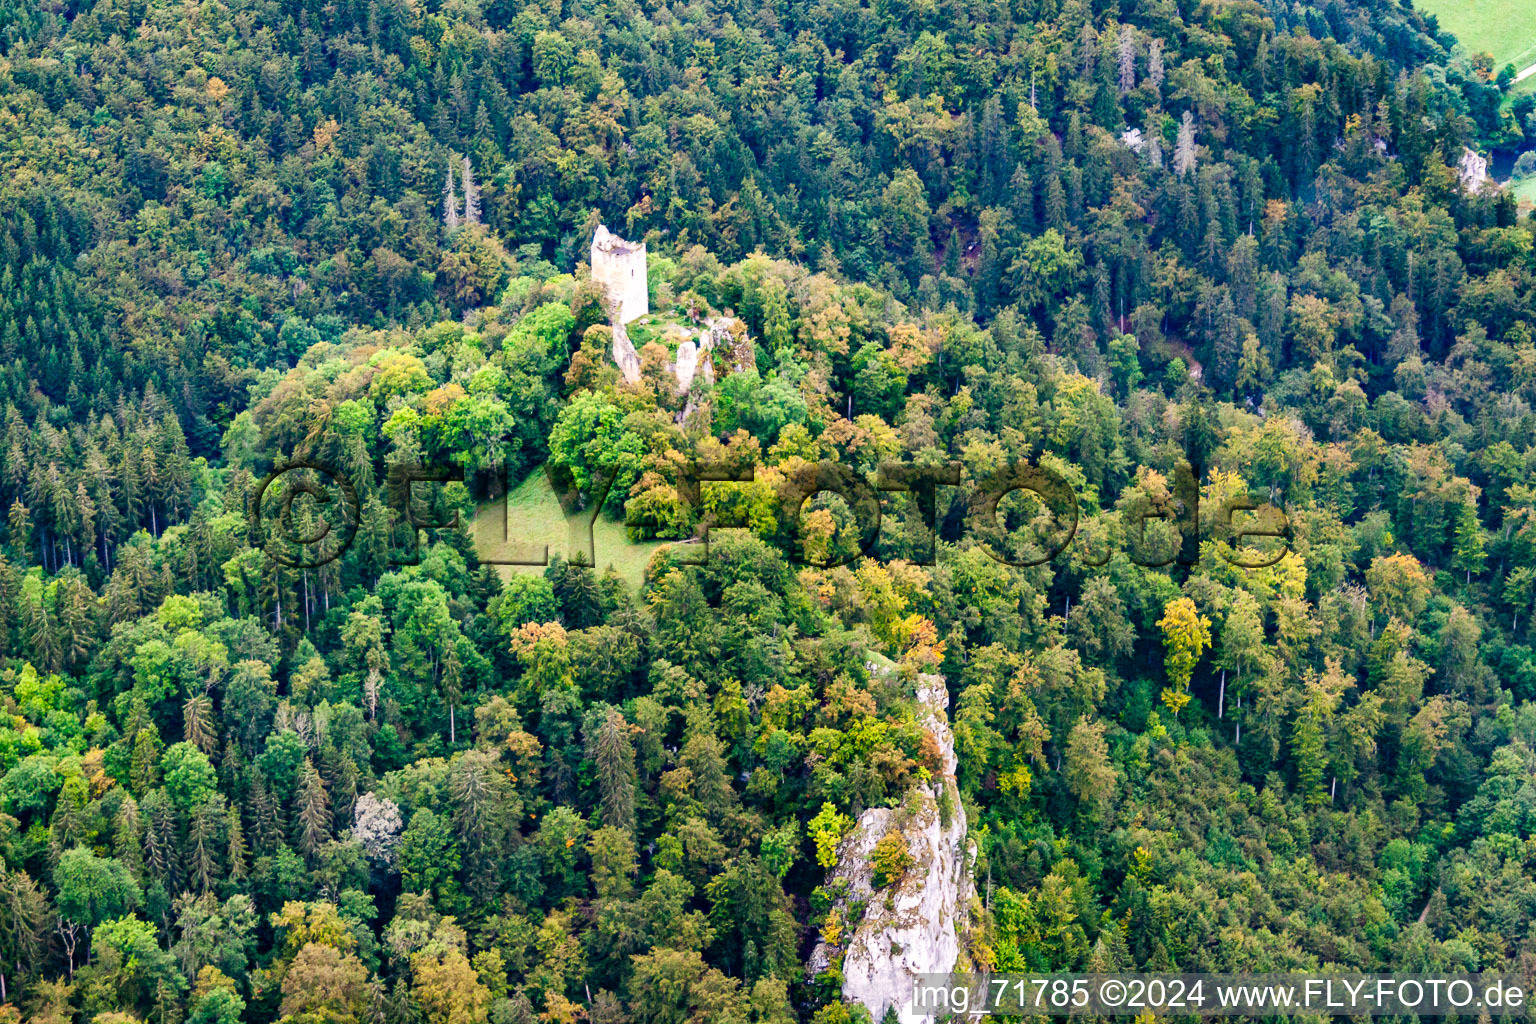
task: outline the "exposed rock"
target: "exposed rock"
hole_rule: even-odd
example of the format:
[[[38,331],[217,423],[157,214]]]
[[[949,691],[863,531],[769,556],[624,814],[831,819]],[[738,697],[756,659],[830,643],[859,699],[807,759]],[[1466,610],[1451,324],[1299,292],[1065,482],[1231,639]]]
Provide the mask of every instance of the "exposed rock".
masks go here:
[[[746,336],[745,325],[738,319],[728,316],[720,316],[709,319],[696,339],[686,329],[677,329],[684,335],[677,344],[676,357],[671,367],[677,381],[679,394],[687,394],[696,376],[702,373],[705,381],[712,384],[715,380],[714,354],[718,353],[732,372],[740,372],[748,368],[745,356],[752,356],[750,343],[745,341]]]
[[[612,357],[628,383],[637,383],[640,379],[640,359],[623,325],[616,320],[611,323],[612,339]]]
[[[666,343],[675,345],[676,356],[667,368],[676,378],[678,395],[688,395],[695,378],[702,374],[704,381],[712,385],[716,380],[715,363],[720,360],[732,373],[755,367],[755,354],[744,323],[730,314],[709,318],[695,336],[693,328],[674,323],[664,326]],[[641,361],[620,317],[616,313],[610,324],[612,331],[612,358],[629,383],[638,382],[641,374]],[[689,407],[678,419],[681,423],[693,407],[691,399]]]
[[[678,346],[675,364],[675,372],[680,392],[686,392],[691,385],[697,369],[699,360],[699,348],[693,340],[685,340]]]
[[[1488,179],[1488,160],[1471,149],[1465,147],[1458,167],[1458,171],[1463,185],[1469,192],[1476,193]]]
[[[917,786],[900,808],[868,808],[838,848],[838,862],[828,887],[846,883],[847,891],[834,914],[864,900],[864,915],[842,946],[843,997],[867,1007],[877,1022],[893,1006],[902,1024],[919,1024],[931,1018],[910,1012],[916,976],[954,971],[960,955],[960,936],[967,923],[972,892],[971,870],[975,847],[966,840],[967,823],[955,780],[957,761],[947,716],[948,694],[942,676],[921,674],[916,694],[926,713],[923,723],[938,743],[943,768],[928,786]],[[885,889],[874,891],[871,855],[877,843],[892,829],[900,830],[914,863],[901,880]],[[814,948],[807,966],[813,977],[829,968],[840,950],[822,941]]]
[[[712,317],[706,322],[701,340],[701,349],[714,352],[730,372],[742,372],[756,367],[756,359],[753,345],[748,336],[746,325],[739,318],[728,315]],[[712,366],[707,372],[712,373]]]

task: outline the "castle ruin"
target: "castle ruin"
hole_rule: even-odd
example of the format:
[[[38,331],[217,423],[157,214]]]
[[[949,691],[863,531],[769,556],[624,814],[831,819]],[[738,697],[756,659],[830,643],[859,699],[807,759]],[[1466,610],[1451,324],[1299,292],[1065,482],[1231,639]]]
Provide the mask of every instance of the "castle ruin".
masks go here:
[[[591,278],[606,287],[610,305],[610,315],[614,323],[620,325],[628,323],[648,313],[648,294],[645,244],[629,242],[613,234],[603,225],[599,225],[594,235],[590,252]]]

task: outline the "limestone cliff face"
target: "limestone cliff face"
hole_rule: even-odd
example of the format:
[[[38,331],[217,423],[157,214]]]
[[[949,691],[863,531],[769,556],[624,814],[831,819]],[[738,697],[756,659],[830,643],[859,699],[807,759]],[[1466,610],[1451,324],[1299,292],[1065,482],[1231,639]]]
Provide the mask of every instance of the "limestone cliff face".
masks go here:
[[[901,808],[872,808],[865,811],[838,849],[838,864],[828,885],[846,881],[849,889],[839,909],[864,900],[864,917],[843,941],[843,997],[866,1006],[878,1023],[888,1008],[894,1006],[902,1024],[916,1024],[932,1019],[909,1012],[916,975],[948,972],[956,968],[973,890],[970,873],[973,850],[967,839],[967,823],[955,781],[956,757],[947,715],[948,695],[942,677],[925,674],[919,678],[917,697],[927,712],[925,724],[941,748],[943,769],[928,785],[912,793]],[[870,856],[876,844],[892,829],[899,830],[915,863],[896,885],[875,891]],[[838,951],[822,941],[815,948],[807,965],[812,976],[828,969]]]
[[[612,339],[612,358],[629,384],[637,383],[640,379],[641,368],[638,354],[622,323],[616,320],[611,323]]]

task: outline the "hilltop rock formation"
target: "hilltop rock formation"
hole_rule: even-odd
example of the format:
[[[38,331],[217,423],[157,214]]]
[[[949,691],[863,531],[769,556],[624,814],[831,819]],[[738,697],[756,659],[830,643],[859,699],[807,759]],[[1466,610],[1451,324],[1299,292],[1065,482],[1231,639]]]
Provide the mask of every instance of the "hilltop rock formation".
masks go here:
[[[713,383],[715,379],[715,360],[720,359],[730,372],[741,372],[751,365],[747,360],[752,354],[750,343],[746,341],[746,325],[732,315],[710,317],[696,337],[688,330],[678,344],[673,368],[680,394],[687,393],[697,373],[702,372],[706,381]]]
[[[957,761],[947,716],[948,694],[942,676],[921,674],[916,695],[925,710],[923,725],[932,733],[941,753],[942,768],[928,786],[915,789],[900,808],[869,808],[838,847],[838,864],[828,883],[829,889],[847,883],[835,914],[863,901],[865,912],[840,949],[822,940],[813,951],[807,966],[813,976],[827,970],[842,951],[843,997],[866,1006],[877,1022],[893,1006],[902,1024],[919,1024],[930,1019],[910,1012],[914,983],[918,975],[948,973],[956,968],[973,890],[971,875],[974,847],[967,840],[967,823],[955,780]],[[914,862],[899,881],[885,889],[875,890],[871,855],[877,843],[892,830],[899,831]]]

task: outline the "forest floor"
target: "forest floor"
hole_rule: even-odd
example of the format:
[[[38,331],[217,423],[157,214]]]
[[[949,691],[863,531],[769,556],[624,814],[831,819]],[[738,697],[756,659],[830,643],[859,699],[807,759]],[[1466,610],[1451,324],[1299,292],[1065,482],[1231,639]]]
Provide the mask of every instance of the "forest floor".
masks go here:
[[[536,558],[538,548],[548,545],[550,557],[570,558],[574,552],[585,549],[584,526],[587,512],[567,520],[546,474],[540,467],[506,496],[506,532],[504,540],[498,500],[480,504],[471,527],[477,550],[486,558],[505,557],[514,548],[520,557],[531,549]],[[636,591],[643,582],[645,565],[662,542],[630,542],[623,523],[599,514],[592,528],[596,562],[601,571],[611,565]],[[515,572],[542,574],[545,567],[535,565],[499,566],[504,579]]]

